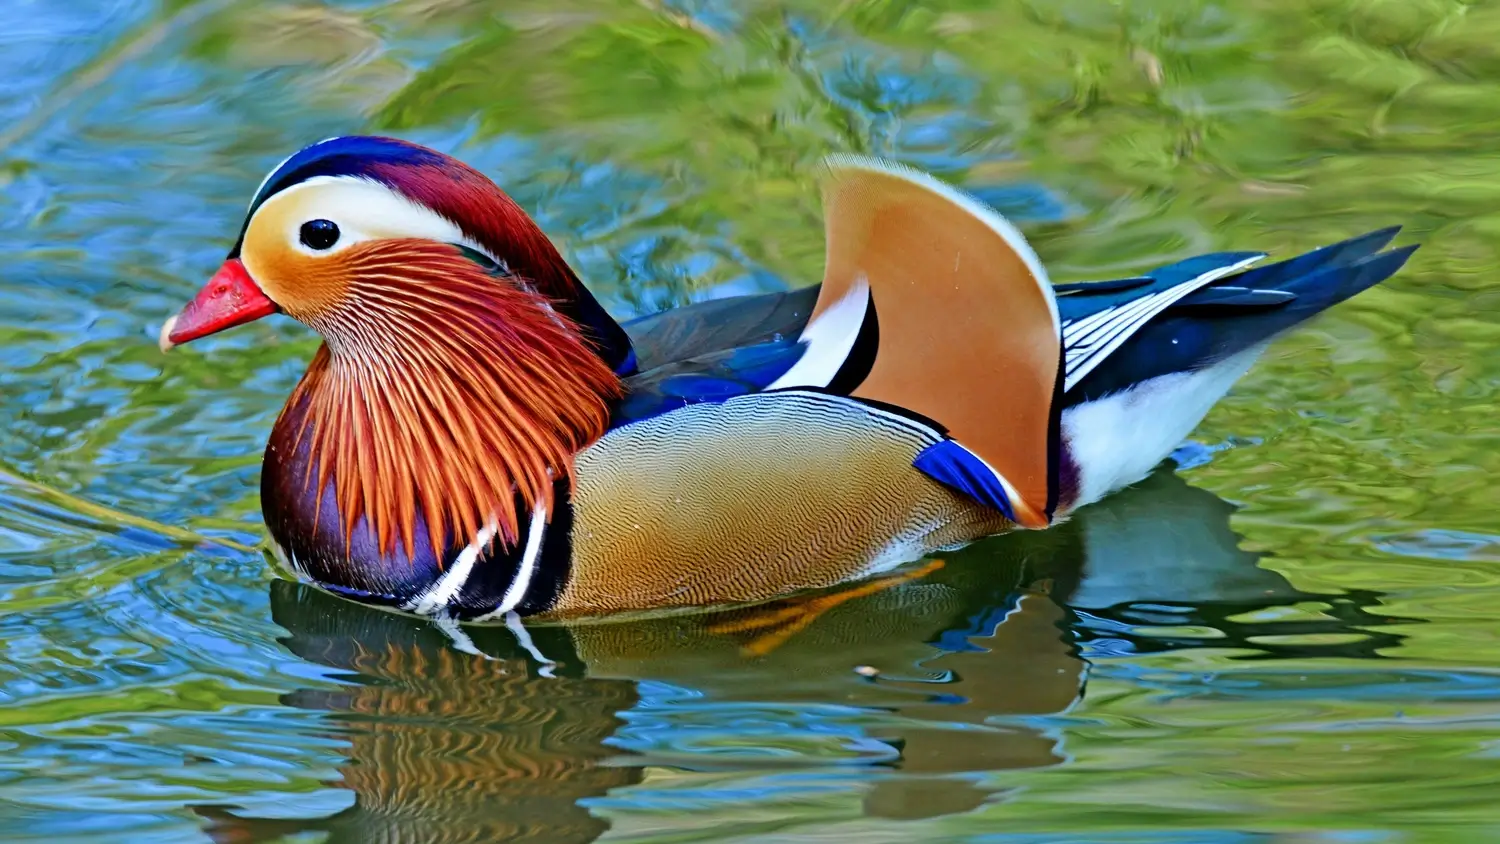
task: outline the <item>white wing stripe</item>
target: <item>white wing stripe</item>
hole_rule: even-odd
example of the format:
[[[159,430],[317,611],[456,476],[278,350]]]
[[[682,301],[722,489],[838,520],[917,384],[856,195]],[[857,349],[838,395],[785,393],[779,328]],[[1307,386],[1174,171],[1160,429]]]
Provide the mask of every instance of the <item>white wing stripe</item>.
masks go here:
[[[1084,347],[1096,345],[1116,332],[1122,324],[1127,323],[1137,315],[1152,310],[1155,303],[1165,296],[1171,295],[1175,288],[1143,297],[1113,311],[1109,319],[1100,324],[1081,331],[1065,333],[1065,347],[1077,346]]]
[[[1064,390],[1071,389],[1143,326],[1178,300],[1218,279],[1254,264],[1266,256],[1258,255],[1229,265],[1219,267],[1166,290],[1140,299],[1121,310],[1117,307],[1106,312],[1105,325],[1088,332],[1087,336],[1080,336],[1089,326],[1074,325],[1064,332],[1065,359],[1067,366]],[[1080,323],[1102,316],[1097,314]]]
[[[1081,367],[1095,359],[1096,354],[1108,354],[1108,349],[1117,348],[1119,344],[1109,345],[1117,339],[1122,343],[1159,312],[1154,309],[1137,315],[1132,319],[1124,320],[1106,337],[1084,349],[1080,349],[1078,354],[1070,364],[1068,371],[1070,375]]]
[[[1087,330],[1094,325],[1107,320],[1110,315],[1119,309],[1120,305],[1112,305],[1090,316],[1065,324],[1063,330],[1064,336]]]
[[[1163,291],[1150,293],[1124,303],[1110,306],[1103,310],[1077,321],[1069,329],[1064,331],[1065,336],[1077,336],[1079,332],[1087,332],[1107,322],[1112,322],[1122,309],[1130,310],[1135,308],[1157,296],[1170,292],[1176,287]],[[1189,280],[1188,284],[1194,283]]]
[[[1154,295],[1140,300],[1140,305],[1119,311],[1110,322],[1094,330],[1086,338],[1081,338],[1076,342],[1066,346],[1071,358],[1086,357],[1089,352],[1098,347],[1106,344],[1134,324],[1143,316],[1148,316],[1156,311],[1155,304],[1159,299]]]

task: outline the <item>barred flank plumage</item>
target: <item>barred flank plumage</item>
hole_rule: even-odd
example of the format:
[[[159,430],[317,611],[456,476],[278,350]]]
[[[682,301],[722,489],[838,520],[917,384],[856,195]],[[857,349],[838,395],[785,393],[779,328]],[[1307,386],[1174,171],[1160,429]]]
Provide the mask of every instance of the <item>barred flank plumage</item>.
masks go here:
[[[321,491],[331,482],[347,538],[363,515],[386,553],[398,539],[413,558],[417,517],[424,519],[438,560],[449,543],[464,544],[493,518],[504,543],[515,543],[518,533],[517,500],[529,510],[540,500],[551,510],[554,477],[572,473],[573,455],[606,432],[609,400],[619,395],[619,381],[573,325],[521,280],[493,276],[452,246],[413,240],[350,248],[346,261],[348,292],[336,312],[296,316],[314,326],[327,339],[286,407],[310,406],[296,443],[311,436],[307,482]]]

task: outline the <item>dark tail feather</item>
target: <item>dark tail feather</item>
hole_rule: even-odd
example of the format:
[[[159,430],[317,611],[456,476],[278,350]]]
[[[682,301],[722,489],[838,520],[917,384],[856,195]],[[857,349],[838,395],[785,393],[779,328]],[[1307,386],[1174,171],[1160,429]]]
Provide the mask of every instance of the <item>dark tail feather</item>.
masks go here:
[[[1225,280],[1224,284],[1247,289],[1248,295],[1260,291],[1292,295],[1279,304],[1255,303],[1253,295],[1241,296],[1247,303],[1241,307],[1226,306],[1222,301],[1209,301],[1214,313],[1196,317],[1201,332],[1208,341],[1195,368],[1209,365],[1273,337],[1387,279],[1402,267],[1418,246],[1413,245],[1377,254],[1366,254],[1350,260],[1358,251],[1365,251],[1378,239],[1377,248],[1389,240],[1385,230],[1329,248],[1290,260],[1263,270],[1276,270],[1316,256],[1324,258],[1320,266],[1309,260],[1303,264],[1317,266],[1314,271],[1298,275],[1282,272],[1254,279],[1254,272],[1247,272]],[[1174,326],[1174,316],[1194,320],[1194,295],[1179,303],[1182,313],[1170,308],[1159,322],[1164,327],[1182,329],[1181,325]],[[1212,298],[1215,288],[1211,287],[1201,292]],[[1266,286],[1267,281],[1275,281],[1275,287]]]
[[[1268,313],[1246,317],[1264,326],[1262,338],[1253,338],[1247,346],[1281,331],[1356,295],[1390,277],[1401,268],[1418,247],[1412,245],[1343,263],[1331,264],[1304,275],[1282,279],[1277,287],[1269,289],[1294,296]],[[1268,289],[1247,279],[1250,274],[1246,273],[1227,281],[1228,283],[1253,289]]]
[[[1405,264],[1417,245],[1376,253],[1393,238],[1396,228],[1378,231],[1276,264],[1231,276],[1182,299],[1138,331],[1130,340],[1068,393],[1069,404],[1091,400],[1160,375],[1202,369],[1264,342],[1390,277]]]
[[[1312,251],[1281,262],[1249,270],[1235,277],[1226,283],[1254,289],[1289,289],[1286,285],[1293,284],[1319,270],[1348,266],[1375,254],[1388,245],[1400,230],[1401,226],[1391,226]]]

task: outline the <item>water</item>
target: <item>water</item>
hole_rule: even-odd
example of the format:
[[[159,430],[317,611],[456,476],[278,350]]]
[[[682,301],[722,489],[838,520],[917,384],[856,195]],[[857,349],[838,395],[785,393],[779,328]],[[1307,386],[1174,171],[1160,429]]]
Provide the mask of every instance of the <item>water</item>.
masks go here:
[[[1500,535],[1497,512],[1500,266],[1500,4],[1425,0],[786,2],[575,0],[295,3],[4,0],[0,10],[0,841],[544,841],[1474,841],[1500,837]],[[256,183],[280,158],[313,139],[355,131],[393,132],[455,153],[490,173],[540,219],[611,309],[623,317],[698,298],[806,283],[821,272],[821,226],[808,170],[824,152],[849,149],[897,157],[967,186],[1020,223],[1060,281],[1130,273],[1201,250],[1267,248],[1282,255],[1395,222],[1425,246],[1401,275],[1279,343],[1207,420],[1171,468],[1051,532],[980,542],[921,577],[856,591],[803,629],[778,604],[752,613],[532,631],[529,651],[505,628],[453,634],[278,580],[259,550],[258,466],[269,425],[317,342],[287,319],[259,322],[163,358],[153,334],[222,259]]]

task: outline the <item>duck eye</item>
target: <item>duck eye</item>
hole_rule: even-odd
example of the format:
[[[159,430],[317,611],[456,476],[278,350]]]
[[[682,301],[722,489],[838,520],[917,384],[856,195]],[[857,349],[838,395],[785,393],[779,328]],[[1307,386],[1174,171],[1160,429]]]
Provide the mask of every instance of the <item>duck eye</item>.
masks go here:
[[[316,219],[305,223],[301,226],[299,235],[301,243],[314,250],[325,250],[331,248],[338,240],[340,236],[340,230],[334,222],[326,219]]]

